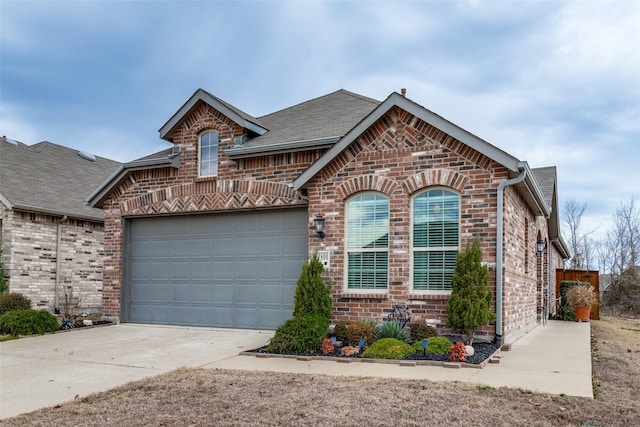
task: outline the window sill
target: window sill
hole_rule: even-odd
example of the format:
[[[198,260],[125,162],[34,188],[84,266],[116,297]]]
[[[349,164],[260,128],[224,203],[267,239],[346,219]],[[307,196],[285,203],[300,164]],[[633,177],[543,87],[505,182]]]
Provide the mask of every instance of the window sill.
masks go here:
[[[207,182],[216,181],[218,177],[216,176],[198,177],[195,180],[195,182]]]
[[[379,299],[381,300],[388,299],[388,294],[384,293],[367,293],[347,292],[343,292],[338,295],[338,298],[351,299]]]
[[[449,299],[451,295],[451,291],[446,293],[436,293],[414,294],[409,294],[408,297],[409,300],[424,300],[445,299]]]

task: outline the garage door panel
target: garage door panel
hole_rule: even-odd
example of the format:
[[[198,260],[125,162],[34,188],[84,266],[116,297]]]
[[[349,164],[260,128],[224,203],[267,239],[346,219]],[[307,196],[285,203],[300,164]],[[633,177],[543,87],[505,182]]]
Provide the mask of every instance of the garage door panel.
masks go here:
[[[213,321],[215,326],[224,327],[238,327],[234,325],[234,310],[229,306],[220,306],[222,307],[217,307],[212,311],[213,317]]]
[[[239,306],[235,308],[233,314],[235,327],[251,329],[256,327],[254,325],[258,324],[258,319],[257,310],[253,307],[248,308],[246,307]]]
[[[124,313],[125,321],[209,326],[274,329],[292,315],[293,307],[293,295],[302,264],[306,258],[308,218],[306,210],[300,209],[255,212],[148,218],[130,220],[127,246],[129,258],[126,265]]]
[[[276,284],[271,284],[265,283],[260,286],[259,291],[259,300],[262,305],[275,305],[282,304],[283,301],[285,301],[285,296],[284,287],[280,285]]]

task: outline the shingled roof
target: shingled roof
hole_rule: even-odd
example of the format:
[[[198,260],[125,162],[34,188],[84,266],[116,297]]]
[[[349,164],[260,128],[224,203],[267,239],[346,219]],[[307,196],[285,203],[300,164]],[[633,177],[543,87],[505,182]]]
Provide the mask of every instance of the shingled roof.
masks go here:
[[[556,169],[555,165],[550,167],[534,168],[532,170],[538,182],[547,203],[551,206],[553,205],[554,192],[555,190],[557,177],[556,176]]]
[[[94,161],[81,157],[78,150],[65,147],[45,141],[30,146],[22,143],[0,138],[0,202],[12,209],[66,216],[73,218],[99,221],[103,221],[103,210],[83,205],[85,198],[102,183],[119,167],[120,163],[112,160],[96,156]]]
[[[293,106],[258,118],[269,131],[263,135],[249,140],[244,146],[253,147],[277,144],[329,139],[342,137],[380,104],[380,101],[360,95],[342,89],[334,92]]]

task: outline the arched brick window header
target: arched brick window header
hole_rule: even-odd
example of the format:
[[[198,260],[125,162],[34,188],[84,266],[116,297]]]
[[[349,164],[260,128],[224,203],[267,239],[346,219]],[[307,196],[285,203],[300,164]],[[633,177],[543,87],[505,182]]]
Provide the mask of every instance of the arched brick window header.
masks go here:
[[[355,193],[365,191],[375,191],[391,196],[399,187],[397,182],[389,178],[383,176],[369,175],[362,175],[348,180],[341,184],[337,189],[338,195],[344,200]]]
[[[427,187],[436,186],[442,186],[451,188],[461,193],[462,193],[468,182],[468,178],[465,176],[457,172],[445,169],[430,169],[414,175],[406,179],[403,183],[403,187],[408,194],[411,195]]]

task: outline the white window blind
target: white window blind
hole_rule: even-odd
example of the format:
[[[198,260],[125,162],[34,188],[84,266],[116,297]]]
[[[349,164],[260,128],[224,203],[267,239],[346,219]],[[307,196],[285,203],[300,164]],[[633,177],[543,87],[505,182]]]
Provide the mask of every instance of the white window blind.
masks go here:
[[[433,189],[421,193],[413,198],[412,235],[413,273],[413,289],[425,291],[450,291],[457,252],[459,248],[459,194],[443,189]]]
[[[348,201],[346,207],[346,214],[347,220],[346,225],[347,267],[347,289],[353,289],[386,290],[388,282],[388,241],[389,219],[389,203],[387,198],[381,195],[373,193],[367,193],[355,197]]]

